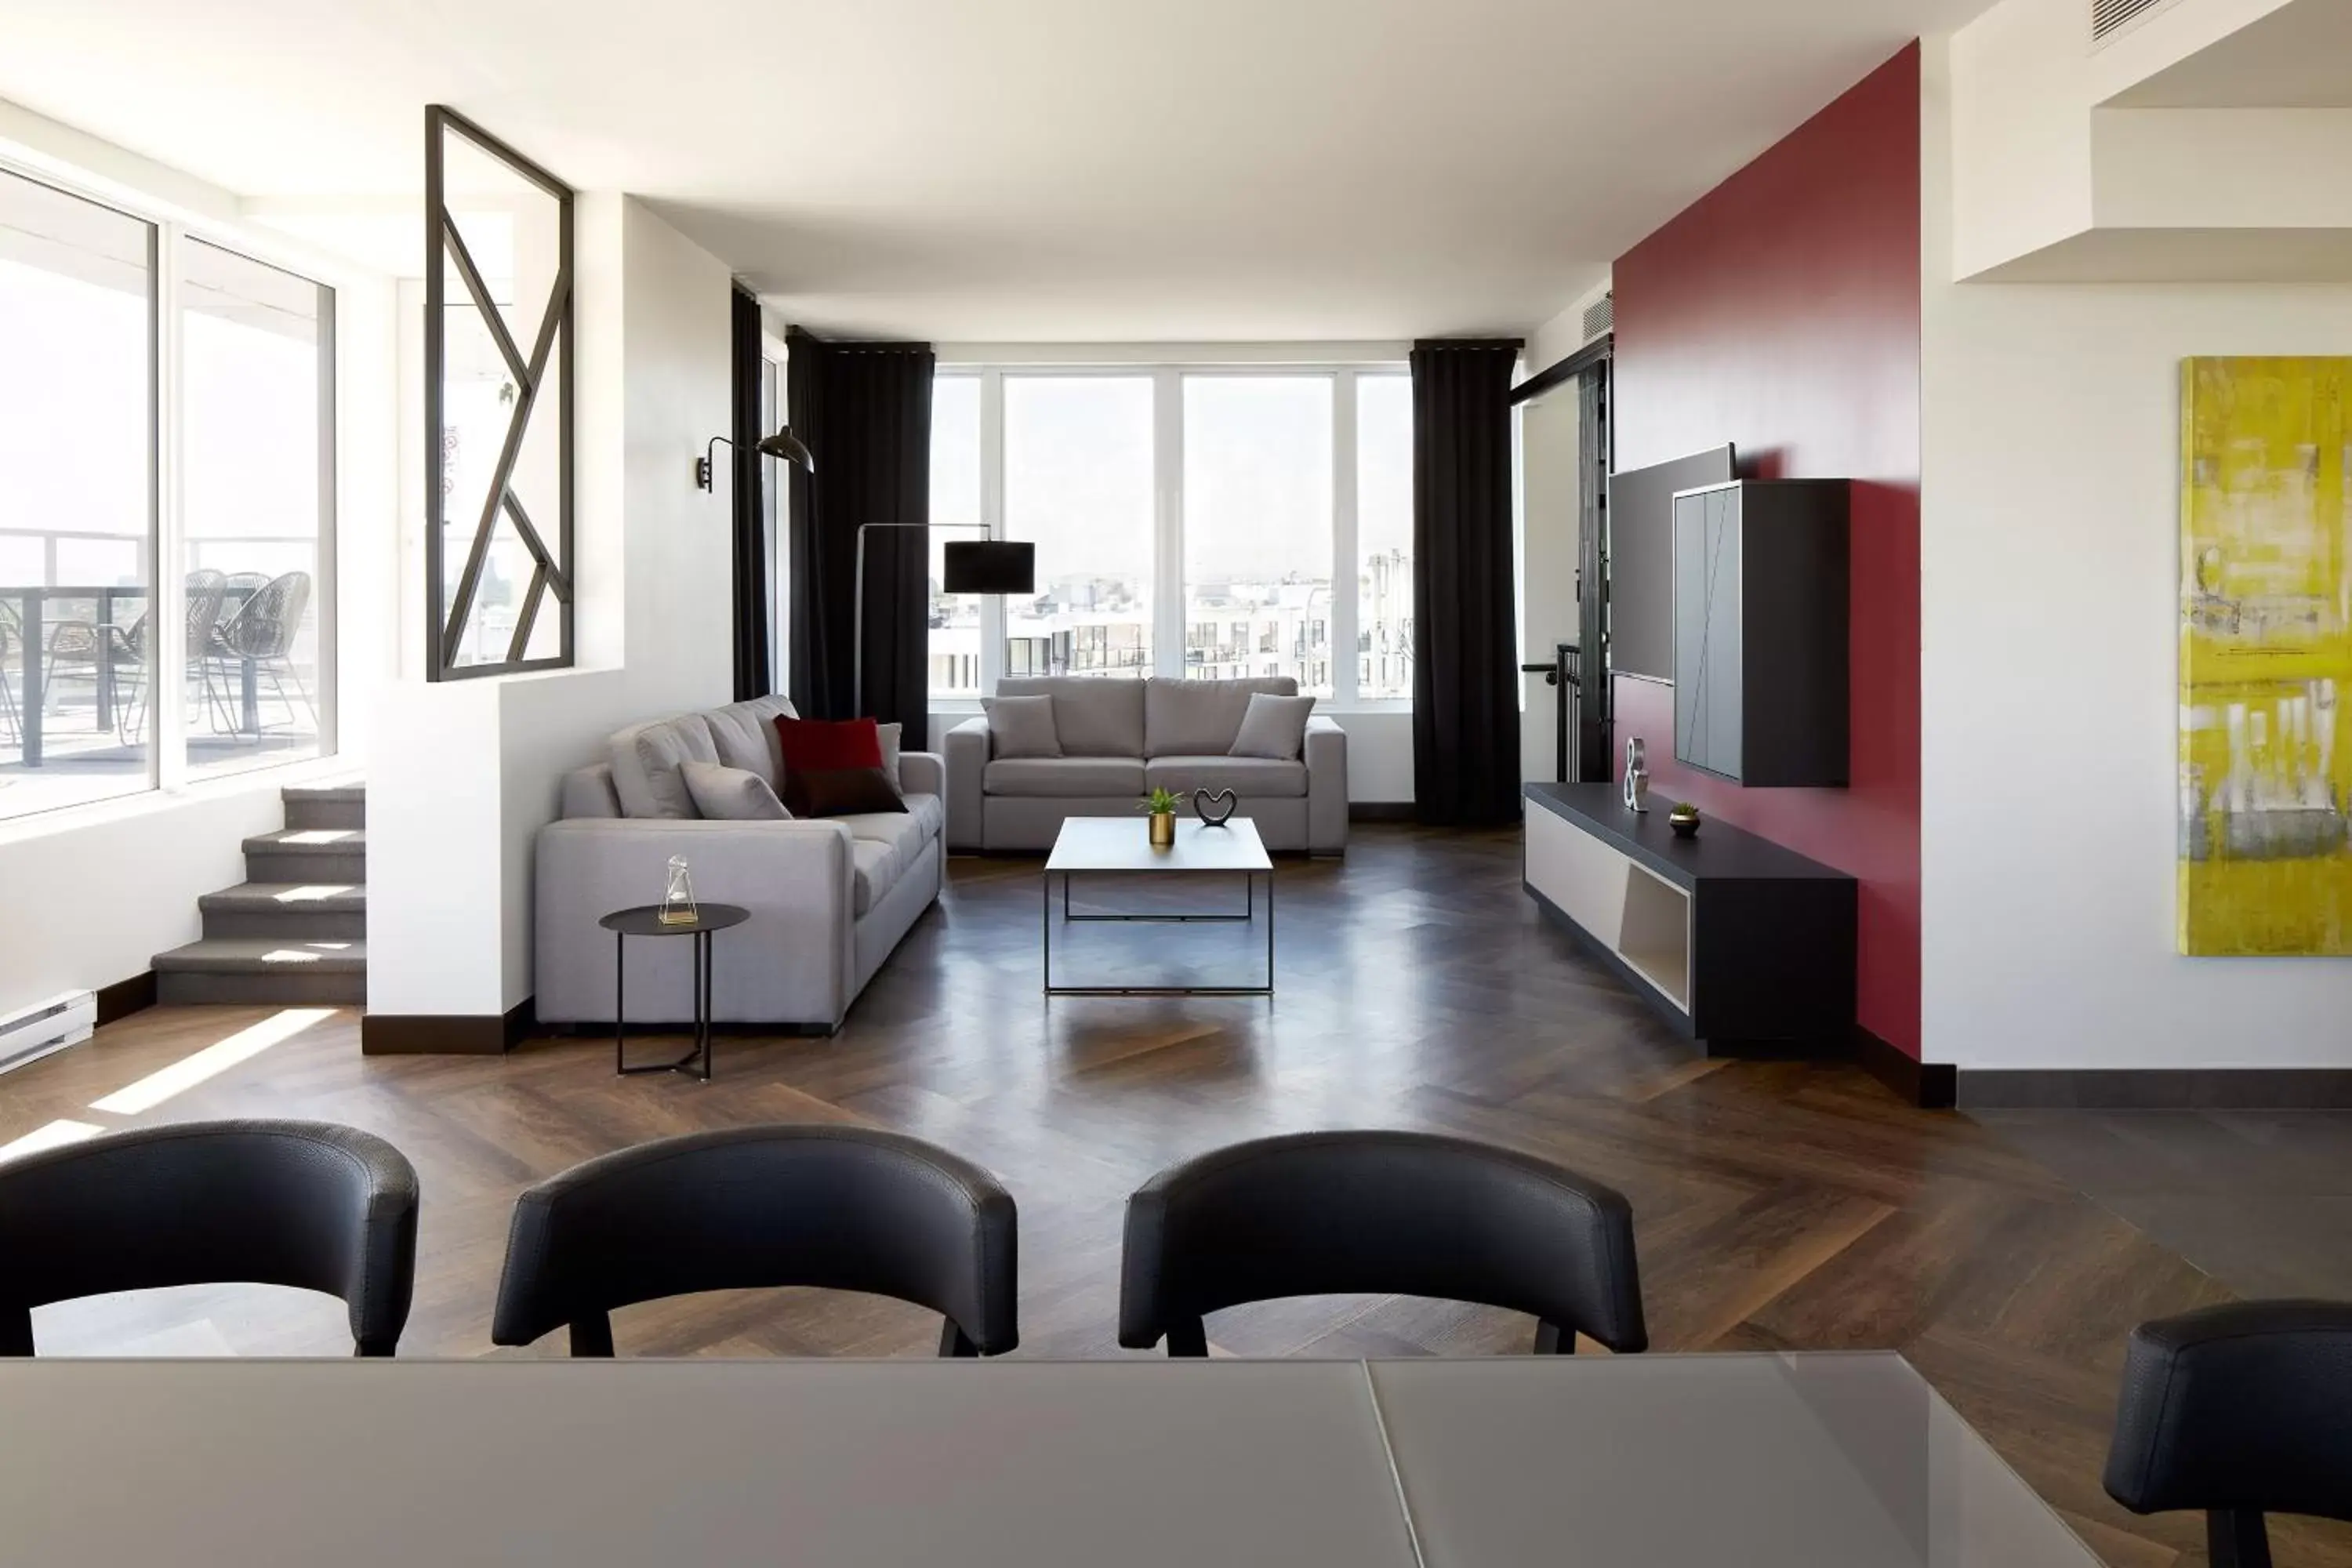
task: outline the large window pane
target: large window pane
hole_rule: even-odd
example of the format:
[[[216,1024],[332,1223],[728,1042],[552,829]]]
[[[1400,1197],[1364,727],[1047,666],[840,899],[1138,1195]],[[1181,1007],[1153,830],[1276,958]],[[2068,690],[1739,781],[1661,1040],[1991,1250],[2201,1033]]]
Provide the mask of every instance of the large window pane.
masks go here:
[[[1329,376],[1199,376],[1183,381],[1186,606],[1185,675],[1195,679],[1290,675],[1306,693],[1331,694],[1332,431],[1333,383]]]
[[[1046,673],[1140,678],[1150,673],[1152,656],[1152,569],[1154,538],[1153,382],[1139,376],[1007,376],[1003,383],[1005,509],[1008,537],[1036,543],[1037,595],[1006,599],[1008,674]]]
[[[177,685],[186,704],[187,763],[194,777],[318,754],[320,748],[319,695],[332,668],[320,636],[324,589],[319,542],[331,521],[331,479],[321,460],[331,404],[331,294],[315,283],[194,239],[185,245],[181,298],[186,658]]]
[[[153,717],[144,690],[151,657],[155,522],[151,460],[153,229],[147,224],[33,183],[0,174],[0,818],[149,788]]]
[[[1413,601],[1412,522],[1412,413],[1410,378],[1400,374],[1360,376],[1357,395],[1358,449],[1359,695],[1361,700],[1410,700],[1412,693]]]
[[[950,542],[968,542],[981,538],[981,384],[977,376],[941,376],[935,381],[931,426],[929,595],[929,688],[933,696],[971,698],[981,695],[981,599],[975,595],[944,593],[944,548]]]

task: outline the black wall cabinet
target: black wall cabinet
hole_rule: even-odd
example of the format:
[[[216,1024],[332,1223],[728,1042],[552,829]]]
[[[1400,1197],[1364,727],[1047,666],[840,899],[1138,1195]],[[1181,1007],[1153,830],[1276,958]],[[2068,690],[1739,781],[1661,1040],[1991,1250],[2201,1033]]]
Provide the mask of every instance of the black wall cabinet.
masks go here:
[[[1752,786],[1843,786],[1849,781],[1849,483],[1844,480],[1742,480],[1677,493],[1674,502],[1675,754],[1678,762]]]

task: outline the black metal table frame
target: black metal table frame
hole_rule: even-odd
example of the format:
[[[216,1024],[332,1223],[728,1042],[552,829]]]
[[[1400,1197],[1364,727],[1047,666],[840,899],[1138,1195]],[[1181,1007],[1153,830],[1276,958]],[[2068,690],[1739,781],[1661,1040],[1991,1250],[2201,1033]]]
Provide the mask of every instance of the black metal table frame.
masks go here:
[[[1049,866],[1043,874],[1043,979],[1045,995],[1097,996],[1175,995],[1192,996],[1273,996],[1275,975],[1275,876],[1271,865],[1263,869],[1244,870],[1245,902],[1244,912],[1114,913],[1078,913],[1072,909],[1071,880],[1079,872],[1062,870],[1063,920],[1069,923],[1116,922],[1148,923],[1246,923],[1255,919],[1255,886],[1260,875],[1265,879],[1266,983],[1256,986],[1081,986],[1055,985],[1052,980],[1053,880],[1055,873]],[[1097,873],[1114,876],[1130,874],[1111,868]]]
[[[712,1044],[711,1008],[712,940],[721,927],[689,931],[694,965],[695,1046],[675,1060],[630,1066],[625,1061],[625,931],[615,930],[616,956],[614,1040],[616,1073],[624,1076],[694,1070],[700,1082],[710,1081]]]

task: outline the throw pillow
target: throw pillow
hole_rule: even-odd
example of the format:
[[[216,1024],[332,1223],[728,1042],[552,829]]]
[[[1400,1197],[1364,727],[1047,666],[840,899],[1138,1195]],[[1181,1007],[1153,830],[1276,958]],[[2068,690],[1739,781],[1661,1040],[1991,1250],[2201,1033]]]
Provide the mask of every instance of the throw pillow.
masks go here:
[[[869,813],[907,812],[905,801],[881,767],[802,770],[787,773],[786,804],[796,816],[811,817],[826,817]]]
[[[982,704],[991,734],[991,754],[995,759],[1058,758],[1064,755],[1055,721],[1052,698],[1046,695],[983,698]]]
[[[773,721],[780,741],[785,775],[801,769],[880,768],[885,764],[878,727],[872,718],[834,721],[806,720],[779,714]]]
[[[901,738],[903,728],[899,722],[878,725],[878,737],[883,756],[882,768],[893,788],[904,792],[900,773]]]
[[[1297,761],[1303,751],[1304,731],[1315,700],[1312,696],[1282,696],[1254,692],[1228,755],[1264,758],[1280,761]]]
[[[688,761],[680,769],[696,806],[704,819],[740,821],[781,820],[793,816],[765,779],[748,770],[698,761]]]

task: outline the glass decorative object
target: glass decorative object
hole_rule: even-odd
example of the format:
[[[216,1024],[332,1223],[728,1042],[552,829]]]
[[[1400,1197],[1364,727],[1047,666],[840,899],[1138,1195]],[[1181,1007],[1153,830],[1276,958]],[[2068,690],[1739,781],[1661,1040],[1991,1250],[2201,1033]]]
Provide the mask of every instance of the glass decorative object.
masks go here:
[[[683,856],[677,856],[668,860],[666,889],[657,916],[661,924],[691,925],[699,919],[687,860]]]

